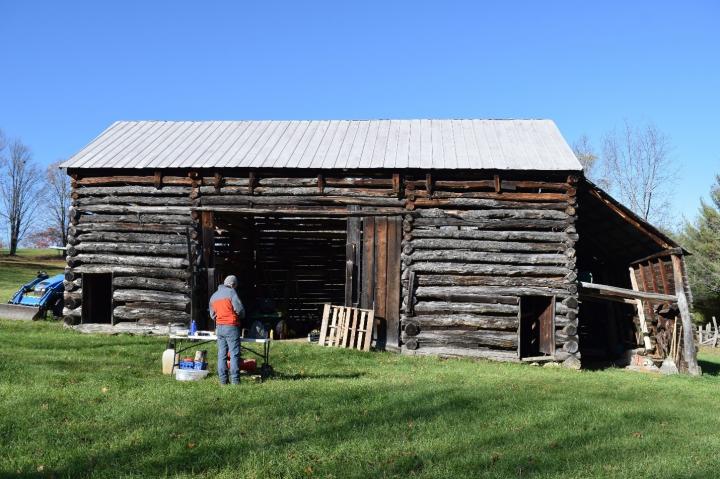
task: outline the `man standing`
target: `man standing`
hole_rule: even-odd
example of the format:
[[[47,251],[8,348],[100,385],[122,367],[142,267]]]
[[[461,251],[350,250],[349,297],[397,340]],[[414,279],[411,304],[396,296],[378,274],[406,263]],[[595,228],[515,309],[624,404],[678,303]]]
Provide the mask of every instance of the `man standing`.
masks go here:
[[[245,310],[235,290],[237,286],[237,279],[235,275],[230,275],[225,278],[224,282],[211,297],[209,303],[209,309],[211,317],[216,323],[216,329],[218,353],[218,364],[217,368],[220,384],[228,384],[227,355],[230,351],[230,380],[232,384],[239,384],[240,378],[240,322],[245,316]]]

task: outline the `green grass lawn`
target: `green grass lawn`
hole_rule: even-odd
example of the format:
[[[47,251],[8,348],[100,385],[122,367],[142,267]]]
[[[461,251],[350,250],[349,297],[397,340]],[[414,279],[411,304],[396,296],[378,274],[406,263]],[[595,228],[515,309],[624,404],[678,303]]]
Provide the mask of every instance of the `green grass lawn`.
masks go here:
[[[63,272],[65,261],[56,250],[42,249],[19,249],[17,256],[9,256],[6,249],[0,249],[0,302],[7,302],[20,287],[35,277],[38,271],[44,271],[51,275]]]
[[[293,343],[275,343],[272,355],[277,376],[263,383],[244,382],[240,387],[218,387],[215,377],[196,383],[179,383],[160,373],[161,338],[83,335],[49,322],[0,322],[0,477],[238,477],[249,478],[300,477],[488,477],[579,478],[589,477],[642,478],[717,477],[720,473],[720,376],[720,355],[703,352],[704,378],[666,377],[615,370],[581,372],[514,364],[407,357],[386,353],[365,353]]]

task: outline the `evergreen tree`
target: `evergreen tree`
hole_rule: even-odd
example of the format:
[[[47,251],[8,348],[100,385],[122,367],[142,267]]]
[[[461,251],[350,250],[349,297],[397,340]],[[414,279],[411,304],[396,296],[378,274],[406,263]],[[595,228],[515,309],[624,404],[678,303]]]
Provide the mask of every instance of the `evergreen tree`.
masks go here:
[[[690,282],[695,300],[695,310],[702,315],[704,321],[708,321],[713,314],[720,321],[720,175],[716,175],[716,181],[711,191],[711,204],[701,201],[700,214],[694,224],[687,222],[681,236],[681,241],[691,254],[686,260]]]

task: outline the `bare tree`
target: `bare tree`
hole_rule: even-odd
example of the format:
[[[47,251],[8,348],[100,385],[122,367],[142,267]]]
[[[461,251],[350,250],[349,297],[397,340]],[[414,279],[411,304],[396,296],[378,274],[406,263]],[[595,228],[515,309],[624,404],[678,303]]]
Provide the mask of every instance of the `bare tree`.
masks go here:
[[[572,149],[582,166],[584,171],[585,177],[591,180],[606,189],[609,185],[609,181],[604,177],[602,169],[600,168],[601,164],[600,157],[596,152],[588,136],[583,133],[572,145]]]
[[[39,205],[42,193],[40,170],[33,164],[30,149],[18,139],[13,139],[0,153],[0,215],[7,223],[9,231],[9,254],[15,256],[19,243],[36,220],[34,214]]]
[[[69,221],[69,213],[71,205],[71,198],[70,200],[71,189],[70,180],[66,173],[65,169],[59,167],[62,161],[58,161],[48,166],[46,172],[46,184],[47,204],[50,227],[49,231],[55,232],[51,239],[61,246],[67,245]]]
[[[603,156],[604,176],[607,180],[609,189],[615,193],[623,203],[644,219],[659,225],[667,224],[670,205],[674,191],[675,180],[679,171],[670,154],[672,147],[669,137],[651,123],[643,126],[634,126],[625,121],[623,130],[619,132],[616,130],[606,134],[603,140]]]

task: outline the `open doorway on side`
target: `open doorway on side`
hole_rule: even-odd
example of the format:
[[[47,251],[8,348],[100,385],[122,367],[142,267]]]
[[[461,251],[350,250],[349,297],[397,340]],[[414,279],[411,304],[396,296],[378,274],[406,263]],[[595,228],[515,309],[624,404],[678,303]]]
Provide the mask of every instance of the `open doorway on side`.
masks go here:
[[[275,217],[228,214],[216,214],[214,221],[215,230],[214,247],[214,284],[220,284],[225,276],[233,274],[238,277],[238,293],[247,310],[244,326],[250,328],[256,321],[263,324],[266,330],[274,330],[274,338],[303,337],[320,326],[324,303],[345,304],[347,223],[345,218],[279,216]]]
[[[554,355],[555,351],[554,323],[555,307],[555,297],[537,296],[522,296],[520,300],[519,354],[521,359]]]
[[[112,324],[112,309],[113,305],[112,298],[113,293],[112,288],[112,273],[82,273],[82,323]]]

